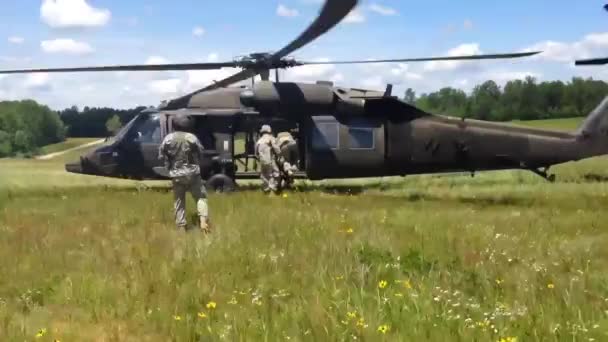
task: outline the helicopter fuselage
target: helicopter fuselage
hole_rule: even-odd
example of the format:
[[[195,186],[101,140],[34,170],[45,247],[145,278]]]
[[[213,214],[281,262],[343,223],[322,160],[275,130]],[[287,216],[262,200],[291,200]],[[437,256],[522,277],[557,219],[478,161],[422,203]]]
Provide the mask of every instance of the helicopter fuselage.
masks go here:
[[[608,153],[608,145],[602,132],[608,105],[604,103],[588,118],[586,126],[577,132],[558,132],[430,114],[385,93],[356,89],[335,88],[327,83],[309,84],[260,82],[253,88],[226,88],[199,94],[191,99],[189,108],[175,109],[161,109],[142,113],[126,126],[110,142],[82,157],[80,162],[66,165],[67,171],[101,176],[146,179],[163,179],[161,162],[158,157],[158,148],[164,136],[172,131],[170,118],[177,113],[189,113],[196,121],[195,133],[205,148],[207,157],[201,166],[203,178],[207,179],[219,174],[233,179],[257,177],[253,147],[259,127],[263,124],[272,124],[275,133],[283,131],[291,132],[297,142],[299,176],[313,180],[345,178],[357,178],[452,172],[468,172],[509,169],[524,169],[546,176],[545,169],[553,165]]]

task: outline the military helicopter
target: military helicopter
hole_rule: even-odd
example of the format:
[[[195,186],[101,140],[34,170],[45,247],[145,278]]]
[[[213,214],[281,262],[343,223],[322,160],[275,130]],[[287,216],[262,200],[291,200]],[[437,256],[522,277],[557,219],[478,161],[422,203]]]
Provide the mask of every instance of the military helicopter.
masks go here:
[[[276,132],[291,132],[297,142],[294,164],[300,171],[296,176],[313,180],[407,175],[433,173],[514,169],[529,170],[549,180],[555,179],[547,170],[553,165],[608,153],[608,99],[601,103],[576,132],[556,132],[431,114],[394,97],[390,83],[384,91],[338,87],[329,82],[303,83],[279,82],[277,70],[313,64],[344,64],[497,59],[526,57],[540,52],[356,61],[312,62],[301,61],[287,56],[326,33],[348,15],[357,5],[358,0],[326,0],[319,15],[299,37],[276,53],[254,53],[229,62],[150,65],[134,65],[49,69],[7,70],[0,73],[108,71],[207,70],[239,66],[242,71],[196,91],[143,111],[103,145],[81,157],[78,162],[66,164],[67,172],[99,176],[142,179],[166,179],[167,175],[158,157],[158,148],[162,138],[173,130],[171,118],[180,113],[191,115],[195,122],[195,130],[207,152],[201,165],[202,175],[210,189],[217,191],[233,191],[238,179],[256,178],[254,143],[258,129],[263,124],[270,124]],[[263,79],[250,85],[230,86],[258,75]],[[276,71],[276,82],[268,80],[272,69]],[[236,144],[242,144],[241,151],[236,151]]]

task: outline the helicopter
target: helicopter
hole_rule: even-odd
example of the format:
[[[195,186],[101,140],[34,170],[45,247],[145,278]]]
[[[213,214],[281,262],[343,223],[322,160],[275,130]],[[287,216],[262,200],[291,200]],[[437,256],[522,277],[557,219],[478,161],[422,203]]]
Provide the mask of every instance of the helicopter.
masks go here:
[[[79,161],[64,165],[68,172],[88,175],[146,180],[168,178],[167,173],[158,157],[158,148],[163,138],[173,130],[172,119],[176,114],[186,114],[195,120],[194,130],[205,149],[205,157],[201,162],[201,175],[210,190],[221,192],[235,191],[237,179],[253,179],[258,177],[254,144],[260,125],[270,124],[275,132],[291,132],[297,142],[291,163],[299,168],[294,177],[315,180],[415,175],[429,173],[470,172],[511,169],[528,170],[550,181],[556,178],[548,173],[550,166],[608,153],[608,99],[604,100],[587,118],[576,132],[552,131],[432,114],[405,102],[392,94],[392,85],[387,85],[384,91],[340,87],[324,80],[314,83],[280,82],[278,70],[316,64],[350,64],[520,58],[535,55],[541,51],[516,53],[355,61],[311,62],[302,61],[288,56],[326,33],[344,19],[358,4],[358,0],[326,0],[318,16],[302,34],[276,53],[261,52],[239,57],[230,62],[180,64],[132,65],[49,69],[5,70],[1,74],[41,72],[151,71],[168,70],[210,70],[231,67],[242,68],[240,72],[195,91],[141,112],[101,146],[80,157]],[[275,82],[269,80],[270,70],[275,70]],[[251,85],[233,85],[251,79]],[[261,81],[253,82],[259,74]]]

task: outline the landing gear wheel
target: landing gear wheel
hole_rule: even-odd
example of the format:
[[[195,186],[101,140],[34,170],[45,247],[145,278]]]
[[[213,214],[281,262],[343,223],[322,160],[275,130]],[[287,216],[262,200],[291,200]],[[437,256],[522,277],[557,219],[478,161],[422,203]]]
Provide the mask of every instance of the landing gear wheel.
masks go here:
[[[208,189],[214,192],[221,193],[228,193],[236,191],[236,184],[232,178],[224,174],[215,174],[208,179],[206,183]]]

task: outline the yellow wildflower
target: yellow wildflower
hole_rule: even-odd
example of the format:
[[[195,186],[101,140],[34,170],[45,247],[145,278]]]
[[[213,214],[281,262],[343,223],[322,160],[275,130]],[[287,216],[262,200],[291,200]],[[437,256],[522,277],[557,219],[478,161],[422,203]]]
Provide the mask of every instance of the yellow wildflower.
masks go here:
[[[365,322],[364,318],[360,318],[357,322],[356,325],[357,327],[362,328],[366,328],[368,326]]]
[[[232,296],[231,300],[227,303],[230,304],[234,305],[239,303],[238,302],[236,298],[234,297],[236,296]]]
[[[287,198],[288,196],[285,192],[282,196],[282,198]]]
[[[198,315],[199,318],[204,319],[208,316],[203,312],[199,312]]]
[[[388,282],[384,280],[382,280],[378,283],[378,287],[382,289],[386,288],[388,284]]]
[[[253,304],[260,306],[262,305],[262,301],[260,299],[256,298],[255,297],[252,301]]]
[[[341,276],[336,276],[335,279],[338,280],[343,280],[344,278],[344,276],[340,275]]]
[[[516,342],[517,340],[517,338],[515,337],[505,337],[507,338],[502,338],[497,342]]]
[[[549,283],[547,286],[547,288],[552,289],[554,289],[555,285],[553,283]]]
[[[174,317],[175,322],[176,321],[181,321],[182,318],[180,317],[182,316],[176,315]]]
[[[383,334],[386,334],[389,330],[390,328],[386,325],[382,325],[378,327],[377,331]]]
[[[398,297],[403,297],[403,294],[401,293],[396,293],[395,296]]]
[[[504,281],[505,280],[497,279],[495,281],[497,285],[501,285]]]
[[[37,338],[41,338],[42,337],[46,334],[47,330],[46,328],[41,328],[43,329],[40,329],[36,335]]]
[[[405,288],[410,289],[412,288],[412,284],[411,284],[410,280],[406,280],[402,282],[404,283],[403,284]]]
[[[349,312],[348,311],[347,316],[349,319],[353,319],[356,318],[356,312]]]
[[[206,304],[207,309],[215,309],[217,305],[215,302],[211,301],[210,302]]]
[[[350,227],[344,231],[348,234],[350,234],[354,233],[354,232],[353,228],[350,228]]]

